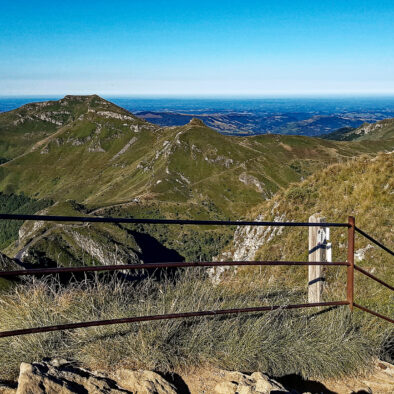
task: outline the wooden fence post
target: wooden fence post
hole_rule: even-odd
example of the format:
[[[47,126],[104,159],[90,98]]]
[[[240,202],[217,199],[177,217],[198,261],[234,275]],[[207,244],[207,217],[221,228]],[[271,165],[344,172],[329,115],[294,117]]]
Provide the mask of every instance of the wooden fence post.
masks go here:
[[[314,226],[309,228],[309,262],[322,262],[326,260],[325,245],[326,237],[325,228]],[[323,287],[323,283],[324,279],[322,275],[322,265],[310,265],[308,268],[308,303],[316,303],[321,302],[321,298]],[[318,217],[317,215],[311,215],[308,222],[321,223],[325,222],[325,218]]]
[[[347,262],[350,264],[347,269],[347,300],[349,303],[349,307],[351,311],[353,311],[354,301],[354,249],[355,227],[355,218],[349,215],[348,220],[349,227],[348,228],[348,247]]]

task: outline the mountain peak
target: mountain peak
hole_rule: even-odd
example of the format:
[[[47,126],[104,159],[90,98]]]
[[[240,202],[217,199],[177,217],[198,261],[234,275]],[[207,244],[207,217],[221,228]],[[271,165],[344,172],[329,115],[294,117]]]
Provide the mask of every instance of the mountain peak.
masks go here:
[[[356,141],[371,140],[386,140],[394,138],[394,119],[384,119],[378,121],[374,123],[363,123],[359,128],[353,128],[345,127],[338,130],[322,136],[322,138],[334,140],[345,141],[351,141],[358,140]]]
[[[62,99],[58,101],[63,102],[73,103],[73,102],[77,103],[86,102],[90,102],[95,101],[104,103],[106,100],[96,94],[92,94],[94,95],[67,95]]]
[[[198,126],[207,127],[205,123],[200,119],[195,117],[194,117],[189,121],[188,125],[194,126]]]
[[[71,100],[76,99],[81,99],[85,100],[88,99],[97,98],[102,99],[101,97],[96,94],[88,95],[74,95],[68,94],[70,95],[65,95],[63,99]]]

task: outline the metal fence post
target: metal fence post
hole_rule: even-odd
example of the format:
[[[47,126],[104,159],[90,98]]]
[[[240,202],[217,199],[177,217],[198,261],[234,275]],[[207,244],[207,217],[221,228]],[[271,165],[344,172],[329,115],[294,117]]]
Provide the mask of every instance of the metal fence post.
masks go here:
[[[313,226],[315,227],[309,227],[309,262],[321,262],[326,261],[326,252],[325,248],[326,236],[325,228]],[[308,270],[308,303],[316,303],[321,302],[322,298],[324,276],[323,278],[323,270],[321,265],[309,265]],[[321,223],[325,222],[325,218],[320,217],[316,214],[309,217],[309,223]]]
[[[354,301],[354,250],[355,228],[355,218],[349,215],[348,220],[348,248],[347,261],[349,265],[347,269],[347,300],[349,303],[349,307],[351,311],[353,311]]]

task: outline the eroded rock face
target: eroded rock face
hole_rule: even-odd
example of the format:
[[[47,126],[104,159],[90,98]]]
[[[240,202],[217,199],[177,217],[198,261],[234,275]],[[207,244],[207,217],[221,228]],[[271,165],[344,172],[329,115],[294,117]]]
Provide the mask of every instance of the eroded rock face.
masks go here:
[[[119,387],[115,381],[101,374],[94,374],[87,370],[75,366],[64,360],[55,359],[53,360],[30,364],[22,363],[20,367],[20,372],[16,394],[60,394],[83,393],[102,393],[115,394],[128,393],[130,392]]]
[[[280,235],[283,231],[283,227],[275,226],[260,227],[250,226],[241,226],[236,229],[234,236],[234,247],[233,258],[235,261],[246,260],[253,260],[258,249],[265,244],[270,242],[275,237]],[[278,215],[274,217],[274,222],[280,222],[285,221],[285,215]],[[254,221],[262,221],[265,219],[260,215]]]
[[[248,375],[238,372],[234,372],[222,371],[223,375],[223,381],[219,383],[215,386],[215,393],[220,394],[250,394],[259,393],[263,394],[276,393],[288,393],[288,391],[278,382],[259,372]]]
[[[65,360],[59,359],[53,359],[37,363],[28,364],[23,362],[20,367],[20,372],[16,394],[69,394],[74,393],[99,394],[123,394],[128,393],[149,394],[153,393],[158,394],[177,394],[178,392],[176,388],[157,373],[150,371],[135,371],[124,369],[117,371],[112,378],[105,374],[97,372],[93,372],[75,365]]]

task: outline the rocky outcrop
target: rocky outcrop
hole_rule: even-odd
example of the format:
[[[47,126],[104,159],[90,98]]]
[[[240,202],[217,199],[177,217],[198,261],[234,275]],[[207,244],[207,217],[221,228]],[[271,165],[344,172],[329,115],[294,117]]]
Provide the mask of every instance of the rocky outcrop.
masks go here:
[[[53,360],[30,364],[22,363],[20,367],[20,372],[16,394],[61,394],[84,393],[106,393],[115,394],[128,393],[130,392],[118,386],[116,382],[101,374],[95,374],[85,369],[77,367],[64,360],[55,359]]]
[[[170,374],[171,382],[156,372],[144,370],[119,369],[111,374],[88,370],[68,361],[61,359],[48,359],[31,364],[21,363],[18,383],[0,381],[0,394],[70,394],[74,393],[107,394],[133,393],[138,394],[170,394],[185,393],[198,394],[202,393],[223,394],[261,394],[333,392],[340,394],[348,394],[356,392],[369,392],[385,394],[392,393],[394,374],[394,365],[377,360],[375,366],[368,376],[352,377],[322,381],[294,380],[292,374],[290,380],[285,377],[274,379],[260,372],[249,374],[239,372],[216,369],[204,369],[185,374],[176,378]]]
[[[16,394],[63,394],[82,393],[97,394],[101,393],[110,394],[129,394],[134,393],[147,394],[151,393],[162,394],[174,394],[178,393],[177,388],[156,373],[151,371],[134,371],[123,369],[114,374],[113,378],[105,374],[97,372],[93,372],[75,365],[65,360],[57,359],[53,359],[37,363],[28,364],[23,362],[20,368],[20,372]]]
[[[158,374],[152,371],[134,371],[126,369],[122,369],[116,372],[117,381],[126,389],[134,393],[143,393],[172,394],[177,394],[178,392],[175,386],[174,386]]]
[[[249,394],[260,393],[264,394],[275,393],[289,393],[280,383],[259,372],[256,372],[250,375],[243,374],[239,372],[231,372],[223,371],[223,381],[217,384],[214,389],[216,394]]]
[[[176,394],[183,391],[154,371],[119,369],[110,376],[106,374],[85,369],[61,359],[49,359],[31,364],[21,363],[18,385],[16,390],[10,386],[4,386],[3,393],[30,394],[60,394],[83,393],[97,394],[101,393],[110,394],[132,393],[149,394]],[[212,391],[218,394],[232,394],[277,393],[288,393],[280,383],[259,372],[248,375],[239,372],[225,371],[220,371],[219,381]],[[193,387],[190,392],[194,392]]]
[[[361,135],[359,136],[364,135],[372,133],[379,129],[383,128],[384,124],[384,122],[377,122],[372,124],[368,123],[365,123],[359,127],[359,128],[354,131],[354,134]]]
[[[99,240],[94,240],[92,236],[86,235],[77,230],[81,230],[79,229],[68,228],[64,227],[64,231],[73,238],[76,246],[96,260],[102,265],[121,265],[131,263],[141,263],[141,261],[135,252],[125,245],[121,245],[115,242],[110,242],[111,240],[110,235],[106,238]]]
[[[262,183],[255,177],[245,172],[244,172],[239,175],[239,181],[245,184],[245,185],[249,185],[254,186],[257,190],[258,191],[262,193],[264,192],[264,188]]]
[[[283,227],[275,226],[238,226],[235,231],[231,249],[223,251],[220,255],[214,257],[213,261],[252,261],[254,260],[259,249],[264,245],[272,241],[276,237],[281,235],[283,231]],[[213,284],[217,284],[221,282],[224,273],[231,269],[236,272],[238,268],[232,267],[212,267],[207,269],[208,275]],[[285,214],[281,215],[277,214],[272,221],[279,222],[285,221]],[[264,217],[260,215],[254,220],[258,222],[264,221]]]
[[[392,394],[394,385],[394,365],[377,359],[375,363],[375,368],[371,369],[370,374],[363,377],[351,377],[338,380],[332,379],[323,382],[328,392],[334,392],[340,394],[365,393]]]
[[[193,117],[189,122],[188,125],[192,126],[201,127],[207,127],[203,121],[201,119]]]
[[[102,148],[99,140],[95,141],[94,141],[88,149],[88,152],[98,152],[102,153],[106,151]]]
[[[245,226],[241,227],[238,227],[235,232],[233,241],[234,247],[233,258],[235,261],[246,260],[253,260],[258,249],[265,244],[270,242],[275,237],[280,235],[283,231],[283,227],[275,226],[263,226],[259,227],[253,226]],[[285,220],[285,215],[279,215],[274,217],[274,222],[280,222]],[[263,217],[259,216],[254,221],[263,221]]]
[[[96,111],[97,114],[102,116],[106,118],[110,118],[122,120],[128,120],[133,121],[137,120],[135,117],[130,114],[131,115],[127,115],[111,111]]]

